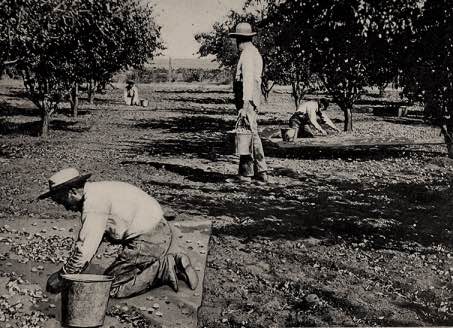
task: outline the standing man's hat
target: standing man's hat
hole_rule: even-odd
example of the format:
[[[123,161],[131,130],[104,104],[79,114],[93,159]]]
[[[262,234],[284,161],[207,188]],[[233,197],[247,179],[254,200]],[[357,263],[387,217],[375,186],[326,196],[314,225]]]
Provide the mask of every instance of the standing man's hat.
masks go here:
[[[91,175],[91,174],[80,175],[79,171],[74,168],[68,168],[60,171],[55,174],[49,178],[49,191],[46,192],[37,197],[39,199],[43,199],[49,197],[54,194],[64,189],[65,189],[77,186],[86,181]]]
[[[135,84],[134,80],[129,79],[129,80],[126,81],[127,84]]]
[[[241,23],[237,24],[235,32],[229,34],[230,37],[251,37],[257,34],[254,31],[253,33],[251,25],[248,23],[242,22],[244,23]]]

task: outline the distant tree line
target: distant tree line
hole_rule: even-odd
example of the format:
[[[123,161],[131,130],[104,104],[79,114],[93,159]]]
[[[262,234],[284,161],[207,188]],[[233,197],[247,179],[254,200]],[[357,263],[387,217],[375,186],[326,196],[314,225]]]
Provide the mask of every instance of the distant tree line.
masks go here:
[[[200,82],[220,84],[228,84],[232,82],[232,78],[228,71],[221,69],[191,68],[173,68],[170,75],[169,72],[169,68],[160,67],[158,68],[150,68],[133,70],[127,74],[128,78],[132,79],[139,83],[151,83],[174,82]]]
[[[352,131],[352,108],[363,93],[365,87],[377,87],[382,91],[390,82],[403,89],[403,95],[408,97],[410,101],[424,101],[427,113],[437,122],[441,122],[447,143],[452,143],[453,124],[449,119],[453,111],[453,7],[450,0],[428,0],[424,1],[402,0],[329,0],[325,1],[311,0],[248,0],[243,12],[231,12],[226,18],[214,24],[211,32],[197,34],[195,38],[200,44],[199,52],[201,56],[214,55],[225,68],[232,69],[237,61],[237,52],[234,41],[227,36],[239,21],[247,21],[259,30],[255,41],[263,56],[265,65],[262,90],[266,98],[274,84],[291,85],[296,107],[306,92],[323,88],[344,113],[344,131]]]

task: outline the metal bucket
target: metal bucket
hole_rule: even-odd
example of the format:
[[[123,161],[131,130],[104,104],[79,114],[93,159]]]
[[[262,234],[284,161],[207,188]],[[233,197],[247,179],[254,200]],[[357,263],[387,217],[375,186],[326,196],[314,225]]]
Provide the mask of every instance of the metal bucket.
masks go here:
[[[245,130],[243,131],[237,131],[235,137],[235,143],[236,155],[248,155],[252,154],[253,150],[253,136],[251,131]]]
[[[66,285],[62,293],[62,325],[72,327],[98,327],[104,325],[105,313],[107,308],[113,277],[103,275],[85,274],[68,274],[62,276]]]
[[[281,131],[281,136],[283,141],[293,141],[295,137],[295,129],[293,128],[282,128]]]
[[[140,105],[143,107],[147,107],[149,103],[148,100],[144,99],[140,100]]]

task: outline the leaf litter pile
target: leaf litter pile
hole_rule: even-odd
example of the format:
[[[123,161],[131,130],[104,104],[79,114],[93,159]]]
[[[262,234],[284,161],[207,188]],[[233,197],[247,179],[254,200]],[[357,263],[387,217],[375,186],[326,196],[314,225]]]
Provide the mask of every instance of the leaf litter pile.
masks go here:
[[[149,108],[121,106],[121,89],[100,96],[94,106],[82,101],[79,118],[74,119],[60,113],[53,118],[71,127],[51,130],[52,137],[45,141],[16,129],[0,134],[0,161],[3,183],[0,187],[0,254],[2,258],[0,306],[0,325],[23,322],[26,327],[43,326],[49,315],[41,306],[30,312],[32,301],[50,303],[41,286],[21,273],[11,274],[17,262],[25,264],[36,275],[48,275],[46,263],[59,267],[71,249],[74,233],[68,229],[80,223],[77,216],[48,201],[34,202],[34,198],[47,187],[47,177],[61,168],[73,166],[85,173],[93,173],[93,180],[121,180],[137,185],[151,194],[163,205],[186,217],[202,215],[213,222],[203,294],[203,303],[198,316],[200,327],[269,327],[338,325],[343,326],[394,326],[453,325],[453,267],[451,178],[453,162],[447,158],[444,146],[416,146],[355,150],[323,150],[286,154],[275,150],[264,142],[271,181],[269,185],[227,183],[226,179],[236,175],[238,160],[226,138],[227,132],[234,128],[235,112],[231,97],[222,86],[178,85],[139,85],[142,95],[151,101]],[[439,130],[425,123],[413,112],[406,118],[380,117],[368,110],[354,115],[354,137],[404,137],[416,140],[438,137]],[[278,129],[285,125],[293,110],[291,98],[285,93],[272,94],[260,113],[260,129]],[[150,302],[141,309],[113,307],[107,315],[118,319],[124,327],[144,327],[149,323],[138,314],[144,311],[160,312]],[[4,123],[28,126],[34,117],[20,114],[6,117]],[[328,113],[341,126],[342,113],[334,107]],[[13,87],[2,86],[5,94]],[[36,226],[25,226],[32,219]]]

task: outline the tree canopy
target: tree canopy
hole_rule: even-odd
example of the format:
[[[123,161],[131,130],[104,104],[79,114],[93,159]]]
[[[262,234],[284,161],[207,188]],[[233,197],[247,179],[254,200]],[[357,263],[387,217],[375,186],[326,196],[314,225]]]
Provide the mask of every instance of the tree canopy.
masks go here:
[[[396,78],[401,69],[401,62],[406,44],[405,40],[414,33],[413,23],[420,13],[419,3],[408,0],[367,1],[363,0],[346,1],[342,0],[331,0],[322,2],[313,0],[280,1],[274,0],[248,0],[247,6],[260,5],[261,10],[248,12],[248,22],[254,21],[260,29],[256,42],[261,48],[266,65],[265,72],[266,78],[281,84],[291,84],[296,106],[305,92],[321,81],[324,87],[332,98],[345,113],[345,131],[352,130],[351,108],[367,86],[377,85],[381,88]],[[226,21],[216,23],[214,30],[209,34],[218,43],[210,43],[200,38],[201,44],[200,55],[213,54],[224,58],[229,49],[219,47],[224,41],[226,31],[237,18],[245,18],[238,14],[229,16]],[[228,64],[232,62],[234,58],[229,58]]]
[[[117,0],[95,1],[73,0],[8,0],[0,3],[0,34],[0,56],[3,65],[14,63],[22,73],[29,97],[41,111],[43,119],[42,135],[46,135],[50,115],[55,111],[65,95],[78,83],[86,81],[104,81],[121,69],[131,67],[140,67],[159,50],[163,48],[160,38],[160,27],[154,23],[152,7],[145,7],[135,0]]]

